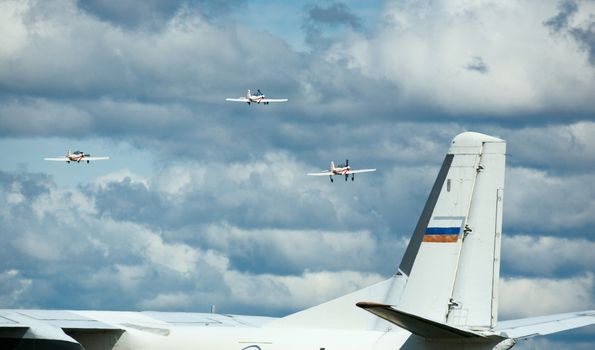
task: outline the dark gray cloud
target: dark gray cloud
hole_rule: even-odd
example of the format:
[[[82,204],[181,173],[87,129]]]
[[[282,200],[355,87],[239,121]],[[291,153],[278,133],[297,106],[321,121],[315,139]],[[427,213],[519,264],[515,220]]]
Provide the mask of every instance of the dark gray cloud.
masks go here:
[[[583,27],[574,28],[570,29],[570,33],[583,47],[588,53],[590,63],[595,66],[595,19]]]
[[[178,12],[195,12],[208,17],[216,16],[233,11],[235,9],[242,6],[243,1],[215,0],[176,0],[172,1],[162,0],[136,0],[120,1],[98,0],[78,0],[77,3],[80,8],[96,17],[127,29],[147,29],[158,30]]]
[[[475,71],[479,73],[484,74],[488,73],[489,69],[489,67],[488,66],[480,56],[473,56],[471,60],[465,67],[466,69],[471,71]]]
[[[333,41],[333,35],[328,35],[328,29],[331,28],[331,33],[345,28],[349,28],[357,31],[362,29],[361,19],[351,11],[349,7],[343,3],[337,2],[334,2],[327,5],[329,6],[309,5],[306,9],[306,16],[304,20],[303,26],[306,36],[305,42],[314,50],[322,50],[328,47]]]
[[[543,23],[556,33],[567,33],[580,44],[583,49],[588,53],[589,61],[591,64],[595,66],[595,20],[592,13],[590,15],[585,23],[576,24],[574,25],[570,23],[571,19],[575,16],[579,9],[577,2],[573,0],[568,0],[559,2],[559,13]]]
[[[559,12],[554,16],[545,21],[544,20],[544,25],[552,29],[553,31],[558,32],[568,27],[570,18],[578,11],[578,6],[575,0],[566,0],[564,1],[560,1],[558,5]]]
[[[355,15],[345,3],[334,2],[325,7],[316,5],[312,5],[307,8],[307,21],[318,25],[339,26],[345,25],[355,29],[359,29],[362,27],[360,18]]]

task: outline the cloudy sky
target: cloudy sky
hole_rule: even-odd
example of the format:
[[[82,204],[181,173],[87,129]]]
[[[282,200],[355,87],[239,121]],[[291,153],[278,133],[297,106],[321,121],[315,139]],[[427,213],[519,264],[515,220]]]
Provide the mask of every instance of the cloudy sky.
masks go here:
[[[209,0],[164,1],[0,0],[0,261],[0,307],[132,310],[208,311],[213,303],[219,312],[281,316],[381,280],[395,271],[452,136],[471,129],[508,140],[500,315],[504,319],[595,308],[595,32],[595,1],[503,1],[499,0],[405,1],[304,1],[288,2]],[[527,342],[521,348],[591,348],[595,342],[595,326]],[[347,158],[354,167],[378,167],[378,173],[360,176],[352,183],[304,176]],[[76,165],[42,162],[42,157],[63,155],[69,147],[114,158],[110,161]],[[224,98],[244,95],[246,88],[260,88],[270,97],[288,97],[288,104],[263,106],[225,103]]]

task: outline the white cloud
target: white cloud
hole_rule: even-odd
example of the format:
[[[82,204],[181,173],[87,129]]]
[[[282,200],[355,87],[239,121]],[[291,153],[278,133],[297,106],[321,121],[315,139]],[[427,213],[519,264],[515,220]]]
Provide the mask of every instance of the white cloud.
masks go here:
[[[595,90],[595,70],[588,64],[588,56],[573,40],[552,35],[543,22],[557,13],[556,2],[510,1],[437,1],[425,4],[414,1],[387,2],[384,22],[373,36],[352,36],[342,43],[337,43],[329,55],[334,60],[345,59],[368,76],[378,79],[386,77],[398,85],[402,95],[393,97],[402,104],[429,104],[451,113],[476,116],[486,114],[514,115],[518,113],[549,112],[553,110],[578,111],[595,111],[591,98]],[[487,67],[485,74],[465,68],[474,57],[480,57]]]
[[[149,188],[150,182],[147,178],[128,169],[125,168],[110,172],[105,174],[98,177],[94,182],[94,184],[100,187],[104,188],[110,184],[116,182],[129,181],[134,184],[142,184],[145,188]]]
[[[502,254],[503,258],[503,263],[510,269],[516,272],[534,274],[541,276],[550,276],[562,270],[582,268],[580,269],[592,269],[595,265],[595,255],[591,253],[595,251],[595,242],[584,239],[577,239],[546,236],[530,236],[524,235],[506,236],[506,234],[503,238]]]
[[[20,304],[22,301],[22,295],[30,290],[32,283],[31,279],[22,277],[20,271],[15,269],[0,271],[0,307],[5,307],[10,308]]]
[[[500,309],[500,319],[502,320],[569,312],[595,309],[595,301],[593,293],[595,286],[595,279],[591,273],[582,276],[569,278],[503,278],[500,282]]]
[[[504,207],[506,224],[526,231],[549,231],[564,230],[568,235],[587,234],[576,229],[585,229],[590,225],[595,224],[595,218],[592,214],[595,209],[595,190],[589,185],[593,182],[591,173],[583,174],[555,175],[550,172],[523,167],[512,167],[508,166],[506,176],[505,203]]]
[[[145,310],[165,310],[178,309],[191,306],[192,302],[193,296],[186,293],[180,292],[175,292],[171,293],[163,293],[159,294],[153,298],[139,302],[140,307]]]
[[[209,225],[202,234],[204,239],[214,248],[227,253],[231,258],[242,262],[243,268],[250,267],[251,271],[267,271],[276,270],[285,275],[286,271],[323,270],[339,271],[346,270],[370,270],[378,260],[377,256],[380,250],[375,237],[366,231],[330,231],[285,229],[256,229],[246,230],[226,224],[220,225]]]
[[[28,6],[27,2],[21,1],[4,1],[0,3],[0,30],[3,34],[0,38],[0,57],[10,57],[15,52],[21,49],[26,43],[27,29],[21,18]]]
[[[258,295],[258,300],[267,301],[258,306],[263,310],[286,309],[301,309],[321,303],[350,292],[373,284],[382,280],[381,276],[374,274],[368,274],[352,271],[330,272],[306,272],[300,276],[250,275],[229,271],[225,276],[225,280],[231,291],[231,295],[234,300],[249,305],[254,303],[255,295]]]
[[[595,169],[595,144],[591,141],[595,136],[595,122],[588,120],[569,124],[563,124],[525,127],[518,129],[497,131],[505,133],[509,152],[512,157],[508,160],[527,167],[535,166],[540,168],[553,169],[562,173],[570,173],[584,171],[591,171]]]

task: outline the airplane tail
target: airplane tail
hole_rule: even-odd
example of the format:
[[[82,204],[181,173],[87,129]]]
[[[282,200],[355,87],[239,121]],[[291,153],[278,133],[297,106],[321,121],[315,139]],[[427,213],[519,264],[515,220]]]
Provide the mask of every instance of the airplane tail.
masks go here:
[[[334,172],[335,168],[334,162],[332,161],[331,160],[329,170],[331,173]]]
[[[493,328],[497,322],[502,213],[506,143],[501,139],[477,133],[466,132],[456,136],[453,140],[400,265],[398,272],[409,277],[398,305],[398,310],[453,326],[477,330]]]
[[[246,98],[250,99],[251,97],[251,91],[252,90],[248,89],[246,94]]]
[[[70,148],[67,150],[66,157],[69,157],[72,153],[71,154],[71,149]]]
[[[477,133],[466,132],[455,137],[446,156],[398,270],[394,276],[375,285],[272,322],[271,326],[295,327],[316,326],[326,328],[377,329],[385,327],[377,318],[354,307],[357,302],[369,300],[389,305],[394,305],[403,312],[450,325],[486,329],[495,325],[497,318],[497,288],[499,273],[502,202],[504,184],[505,142],[497,138]],[[329,167],[334,170],[334,162]]]
[[[415,335],[412,340],[423,349],[455,349],[465,342],[465,349],[510,349],[519,339],[576,328],[595,323],[595,310],[508,321],[498,323],[498,281],[499,283],[506,144],[504,140],[478,133],[464,132],[453,139],[397,271],[391,278],[374,285],[271,322],[267,327],[285,327],[370,330],[404,329]]]

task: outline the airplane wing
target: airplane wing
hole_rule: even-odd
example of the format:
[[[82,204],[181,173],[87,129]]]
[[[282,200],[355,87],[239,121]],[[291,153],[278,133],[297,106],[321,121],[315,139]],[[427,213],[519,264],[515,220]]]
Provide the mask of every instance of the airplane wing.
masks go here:
[[[93,161],[104,160],[108,160],[111,158],[109,157],[86,157],[82,160],[85,161]]]
[[[369,172],[373,172],[377,170],[377,169],[373,168],[375,169],[365,169],[353,170],[349,170],[348,174],[363,173]]]
[[[313,173],[309,173],[306,175],[311,176],[324,176],[335,175],[329,171],[325,171],[323,172]]]
[[[242,102],[246,103],[250,100],[244,97],[239,97],[241,98],[226,98],[226,101],[237,102]]]
[[[266,98],[261,100],[261,103],[279,103],[286,102],[289,100],[287,99],[268,99]]]
[[[545,335],[562,331],[586,326],[595,324],[595,310],[587,311],[552,315],[505,321],[499,321],[496,328],[493,331],[498,334],[511,338],[520,339],[541,335]]]
[[[66,157],[53,157],[48,158],[44,158],[44,160],[51,161],[65,161],[63,162],[70,160]]]

